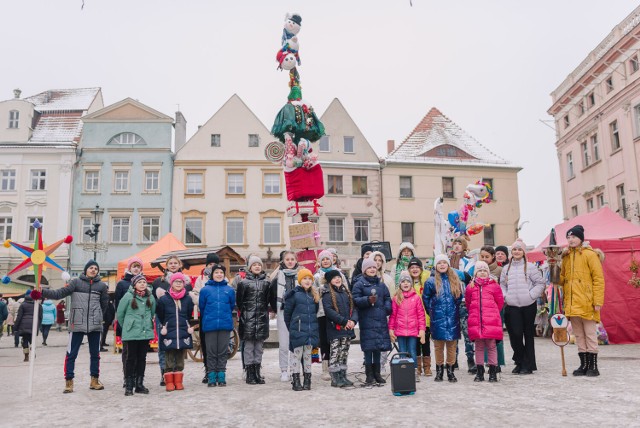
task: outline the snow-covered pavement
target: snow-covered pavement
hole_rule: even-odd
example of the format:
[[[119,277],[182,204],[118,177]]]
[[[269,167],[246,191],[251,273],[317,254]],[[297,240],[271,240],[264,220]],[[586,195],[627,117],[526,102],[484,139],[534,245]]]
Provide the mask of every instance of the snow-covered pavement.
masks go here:
[[[22,349],[13,347],[13,338],[5,336],[0,339],[0,399],[3,409],[0,426],[121,426],[125,423],[135,426],[194,426],[202,424],[209,426],[391,426],[397,424],[408,426],[612,426],[640,426],[640,345],[611,345],[600,348],[600,378],[576,378],[570,375],[578,362],[576,347],[570,344],[565,349],[569,377],[561,377],[560,350],[547,339],[536,339],[536,349],[539,372],[530,376],[517,376],[510,373],[513,366],[509,363],[498,384],[474,383],[465,370],[456,372],[459,383],[434,383],[432,378],[422,378],[415,396],[393,397],[389,386],[339,390],[320,380],[321,367],[315,363],[311,391],[293,392],[288,384],[279,382],[278,349],[266,349],[264,360],[265,385],[251,386],[243,382],[239,354],[228,363],[227,388],[208,388],[200,382],[203,372],[201,363],[188,362],[185,371],[185,391],[167,393],[159,384],[160,376],[156,354],[149,354],[145,383],[151,391],[149,395],[123,396],[120,354],[102,353],[100,379],[106,385],[103,391],[89,391],[89,359],[87,345],[82,346],[76,365],[75,393],[63,395],[63,365],[67,335],[52,330],[47,348],[39,347],[36,363],[33,399],[27,398],[28,363],[22,363]],[[362,357],[358,344],[350,352],[350,372],[359,371]],[[511,356],[507,345],[507,360]]]

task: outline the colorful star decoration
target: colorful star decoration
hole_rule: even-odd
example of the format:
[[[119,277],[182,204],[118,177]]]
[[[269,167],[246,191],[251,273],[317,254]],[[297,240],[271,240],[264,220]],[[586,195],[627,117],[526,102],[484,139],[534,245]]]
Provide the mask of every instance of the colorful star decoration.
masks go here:
[[[2,278],[2,282],[6,284],[10,282],[10,275],[33,266],[34,274],[36,281],[36,290],[40,290],[43,268],[47,266],[58,269],[63,272],[62,279],[66,282],[70,277],[69,273],[49,256],[64,243],[69,245],[73,240],[73,236],[69,236],[48,246],[43,246],[42,235],[42,224],[37,220],[31,225],[35,230],[35,236],[33,248],[28,247],[9,240],[4,241],[4,246],[7,248],[13,247],[24,255],[26,259],[10,271],[7,275]]]

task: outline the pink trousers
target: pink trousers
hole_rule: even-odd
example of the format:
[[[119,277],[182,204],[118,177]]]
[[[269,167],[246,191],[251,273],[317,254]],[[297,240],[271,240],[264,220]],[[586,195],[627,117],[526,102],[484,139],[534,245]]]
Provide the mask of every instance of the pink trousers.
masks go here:
[[[486,347],[488,358],[488,365],[498,366],[497,356],[496,339],[478,339],[474,341],[475,345],[475,359],[477,365],[484,365],[484,352]]]

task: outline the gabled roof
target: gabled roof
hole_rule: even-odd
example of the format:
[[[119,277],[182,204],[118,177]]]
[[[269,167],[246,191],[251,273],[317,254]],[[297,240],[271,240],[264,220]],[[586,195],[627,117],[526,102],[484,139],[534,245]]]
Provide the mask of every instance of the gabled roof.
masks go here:
[[[419,123],[407,138],[384,159],[389,162],[397,162],[454,165],[467,166],[481,166],[518,168],[511,163],[492,152],[434,107],[428,113]]]
[[[112,121],[116,120],[120,122],[130,120],[145,122],[166,122],[173,123],[173,118],[129,97],[118,102],[87,115],[83,117],[83,122],[96,121]]]
[[[39,112],[74,111],[87,111],[100,92],[100,88],[77,88],[75,89],[58,89],[48,90],[24,99],[34,105],[34,109]]]

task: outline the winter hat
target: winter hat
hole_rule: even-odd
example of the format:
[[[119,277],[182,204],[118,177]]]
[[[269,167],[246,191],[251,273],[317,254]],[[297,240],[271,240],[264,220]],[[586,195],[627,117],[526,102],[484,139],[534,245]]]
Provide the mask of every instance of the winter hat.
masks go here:
[[[441,261],[445,261],[449,266],[450,264],[450,262],[448,258],[445,254],[438,254],[440,255],[436,255],[434,259],[434,266],[438,266],[436,265]]]
[[[487,263],[483,261],[478,261],[475,263],[474,270],[474,276],[478,271],[483,270],[490,272],[490,271],[489,267]]]
[[[92,259],[88,261],[84,267],[83,273],[86,275],[88,268],[92,266],[96,266],[98,269],[99,272],[99,267],[98,263],[94,260]]]
[[[372,258],[375,262],[375,256],[381,256],[383,267],[386,263],[386,258],[382,252],[379,251],[375,251],[370,254],[369,258]]]
[[[424,268],[423,267],[422,263],[419,258],[415,257],[412,257],[407,267],[408,268],[412,267],[413,266],[419,266],[420,268]]]
[[[262,268],[263,264],[262,259],[257,256],[253,255],[251,256],[250,256],[248,260],[247,265],[250,268],[253,264],[258,263]]]
[[[301,16],[297,14],[292,14],[288,19],[292,21],[298,25],[301,26]]]
[[[338,256],[338,253],[336,249],[331,247],[332,248],[327,248],[326,251],[328,251],[332,253],[333,255]]]
[[[217,270],[222,270],[223,274],[227,275],[226,274],[226,267],[223,265],[215,264],[215,265],[211,267],[211,272],[210,276],[211,278],[213,277],[213,273]]]
[[[361,247],[361,257],[364,257],[365,253],[368,252],[372,252],[374,251],[373,247],[369,244],[363,244]]]
[[[136,263],[138,263],[142,269],[143,265],[143,261],[140,258],[136,257],[131,257],[127,262],[127,266],[126,270],[129,271],[130,271],[132,265]]]
[[[508,258],[509,254],[509,251],[507,247],[505,246],[498,246],[495,248],[495,252],[503,252]]]
[[[328,258],[332,263],[333,261],[333,255],[330,251],[326,250],[324,250],[320,252],[318,256],[318,262],[321,262],[324,258]]]
[[[219,256],[215,253],[211,253],[207,254],[205,265],[209,265],[210,263],[219,264],[220,260],[219,261]]]
[[[303,268],[298,273],[297,278],[299,283],[301,283],[302,279],[306,278],[307,277],[311,277],[313,280],[313,275],[311,271],[309,269]]]
[[[566,237],[573,236],[574,236],[580,239],[580,241],[584,241],[584,230],[583,226],[579,225],[576,225],[567,231]]]
[[[518,238],[512,245],[512,250],[515,248],[519,248],[523,250],[524,251],[526,251],[526,245],[522,239]]]
[[[412,282],[411,276],[410,276],[409,272],[405,271],[402,271],[399,276],[399,283],[406,281]]]
[[[25,295],[26,296],[30,296],[30,295],[32,291],[33,290],[30,289],[26,290]]]
[[[131,280],[131,285],[135,287],[136,283],[140,281],[141,280],[145,280],[146,282],[146,278],[144,275],[140,274],[133,276]],[[174,275],[175,277],[175,274]],[[173,277],[172,278],[173,280]]]
[[[364,273],[366,272],[368,268],[373,267],[377,269],[377,266],[375,261],[373,257],[372,256],[368,256],[370,257],[365,258],[362,263],[362,272]]]
[[[341,273],[336,268],[325,273],[324,277],[327,284],[331,283],[331,282],[334,277],[341,276]]]
[[[182,280],[182,281],[186,286],[187,282],[187,279],[185,275],[183,273],[179,272],[176,272],[172,274],[170,279],[169,281],[171,285],[172,285],[174,281],[178,280]]]
[[[414,255],[415,253],[415,249],[413,245],[409,242],[402,242],[400,245],[399,249],[398,254],[401,254],[404,249],[410,249]]]

